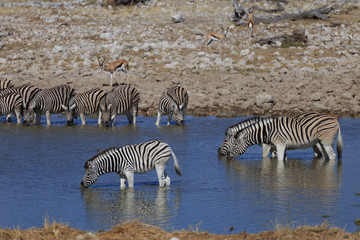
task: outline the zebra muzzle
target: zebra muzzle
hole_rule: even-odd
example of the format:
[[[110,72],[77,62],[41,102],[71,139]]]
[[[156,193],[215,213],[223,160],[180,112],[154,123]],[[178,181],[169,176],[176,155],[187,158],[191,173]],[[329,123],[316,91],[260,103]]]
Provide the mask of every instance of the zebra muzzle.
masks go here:
[[[81,181],[80,186],[84,188],[87,188],[87,186],[85,186],[83,181]]]

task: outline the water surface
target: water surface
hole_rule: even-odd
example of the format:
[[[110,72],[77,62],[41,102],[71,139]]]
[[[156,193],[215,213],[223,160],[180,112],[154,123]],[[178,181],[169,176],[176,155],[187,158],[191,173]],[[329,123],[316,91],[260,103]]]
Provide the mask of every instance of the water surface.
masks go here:
[[[352,232],[359,228],[352,222],[360,217],[360,203],[359,188],[360,176],[359,119],[341,119],[340,124],[344,142],[343,165],[313,159],[312,149],[297,150],[288,152],[289,161],[283,162],[261,158],[261,148],[257,146],[250,147],[245,154],[235,160],[228,161],[217,158],[217,150],[224,137],[224,132],[227,127],[245,118],[220,119],[213,117],[198,117],[187,116],[186,127],[166,126],[165,116],[159,128],[154,125],[156,118],[139,117],[136,127],[128,124],[125,116],[117,117],[114,128],[104,128],[96,126],[96,119],[88,119],[89,125],[66,127],[64,117],[60,115],[52,116],[53,125],[48,128],[44,117],[41,126],[24,127],[11,123],[1,123],[0,180],[0,228],[19,226],[23,229],[42,226],[46,217],[60,222],[67,223],[72,227],[90,231],[105,230],[116,224],[129,220],[137,220],[159,226],[169,231],[193,228],[219,234],[229,233],[230,225],[234,227],[233,234],[245,230],[252,233],[274,229],[276,225],[287,225],[320,224],[327,220],[334,225]],[[168,143],[176,154],[183,173],[182,178],[175,174],[172,157],[167,168],[172,183],[170,187],[159,188],[155,171],[134,176],[135,189],[119,190],[120,180],[118,174],[112,173],[103,175],[89,189],[80,189],[80,182],[84,173],[84,163],[101,149],[146,141],[153,139],[160,139]],[[80,119],[75,123],[80,124]]]

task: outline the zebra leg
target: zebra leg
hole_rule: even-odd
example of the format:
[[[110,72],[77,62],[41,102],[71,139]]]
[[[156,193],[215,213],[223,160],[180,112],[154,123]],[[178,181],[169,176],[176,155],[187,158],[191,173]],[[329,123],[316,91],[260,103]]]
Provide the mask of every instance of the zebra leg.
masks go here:
[[[262,146],[263,154],[262,153],[263,158],[268,158],[269,152],[270,154],[271,146],[267,144],[263,144]]]
[[[165,171],[165,165],[155,165],[155,168],[157,173],[159,184],[159,186],[163,186],[166,185],[166,179],[167,175]]]
[[[36,118],[35,122],[36,120],[36,125],[39,125],[41,120],[41,113],[39,112],[38,113],[34,113],[35,115],[35,120]]]
[[[111,121],[110,125],[111,123],[111,126],[115,126],[114,125],[116,114],[114,114],[113,116],[112,114],[110,121]]]
[[[49,111],[46,111],[46,115],[47,125],[51,125],[51,115]]]
[[[11,122],[11,113],[6,116],[6,120],[7,122]]]
[[[101,125],[101,120],[102,114],[100,110],[99,109],[98,116],[98,125]]]
[[[159,123],[161,119],[161,114],[158,110],[157,119],[157,120],[155,124],[157,126],[159,126]]]
[[[15,110],[14,114],[16,117],[18,125],[19,124],[21,124],[21,115],[20,110]]]
[[[328,157],[329,158],[327,159],[332,161],[336,159],[336,155],[332,146],[332,144],[324,144],[324,148],[326,153]]]
[[[279,145],[274,145],[276,146],[278,161],[283,161],[286,157],[286,145],[284,144],[277,144]]]
[[[321,150],[322,150],[321,145],[322,144],[318,143],[314,146],[313,145],[313,150],[315,155],[314,158],[318,158],[322,157],[323,154]]]
[[[133,121],[133,117],[129,109],[126,113],[127,118],[128,118],[129,123],[130,125]]]
[[[131,107],[133,108],[133,112],[132,110],[133,114],[132,113],[133,116],[133,124],[136,124],[137,116],[137,114],[138,110],[136,106]]]
[[[126,180],[126,175],[122,174],[118,174],[120,175],[120,187],[121,189],[125,189],[126,188],[126,184],[127,178]]]
[[[162,176],[162,180],[163,186],[166,185],[166,186],[170,186],[171,181],[170,178],[166,172],[165,170]]]
[[[168,120],[167,125],[170,125],[172,117],[172,114],[169,114],[168,116]]]
[[[130,188],[134,188],[134,172],[128,171],[125,172],[125,173],[128,184],[129,189]]]
[[[82,125],[86,125],[85,116],[85,114],[84,113],[80,113],[80,117],[81,119]]]

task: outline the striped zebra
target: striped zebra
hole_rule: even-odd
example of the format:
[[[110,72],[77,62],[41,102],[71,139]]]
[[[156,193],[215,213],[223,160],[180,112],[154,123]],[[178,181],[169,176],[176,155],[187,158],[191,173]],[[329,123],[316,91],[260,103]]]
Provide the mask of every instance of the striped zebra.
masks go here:
[[[218,154],[221,156],[227,156],[227,154],[231,148],[234,143],[235,135],[240,131],[248,126],[260,121],[265,118],[259,117],[253,117],[240,122],[232,126],[228,127],[226,131],[225,132],[225,138],[218,150]],[[263,150],[263,158],[267,157],[269,153],[271,148],[270,145],[264,144],[262,144]]]
[[[27,108],[29,106],[28,105],[32,99],[40,90],[41,89],[30,84],[25,84],[17,87],[15,87],[7,88],[1,92],[0,93],[0,97],[12,93],[16,93],[20,95],[22,97],[23,101],[23,110]],[[11,114],[7,116],[7,121],[10,121]],[[23,111],[21,114],[24,115]]]
[[[85,125],[86,123],[85,119],[85,115],[89,115],[91,114],[98,113],[101,99],[106,95],[106,92],[100,89],[96,89],[81,93],[75,93],[71,98],[68,106],[62,105],[63,110],[64,109],[67,122],[68,127],[69,126],[73,125],[73,121],[79,114],[81,119],[82,125]],[[98,123],[100,124],[99,120]]]
[[[63,111],[62,105],[66,106],[69,104],[69,100],[74,93],[74,89],[67,85],[61,85],[49,89],[45,89],[38,92],[30,102],[24,113],[24,120],[23,125],[28,126],[33,123],[40,124],[41,115],[45,113],[47,121],[47,125],[51,125],[51,121],[50,117],[52,113],[53,114],[64,112]]]
[[[185,121],[184,122],[186,110],[189,100],[188,94],[183,87],[175,85],[171,87],[165,92],[164,92],[160,98],[159,102],[157,118],[155,125],[159,126],[162,115],[168,115],[168,120],[167,124],[170,125],[171,119],[173,118],[177,125],[184,125]]]
[[[4,90],[5,89],[14,87],[14,85],[10,82],[12,81],[6,78],[0,78],[0,92]]]
[[[23,106],[23,100],[20,94],[16,93],[9,93],[5,95],[2,95],[0,98],[0,116],[4,115],[8,115],[13,113],[16,117],[18,125],[19,124],[21,124],[21,114]]]
[[[130,124],[131,123],[136,124],[136,122],[138,111],[138,106],[140,99],[140,94],[138,90],[134,87],[130,85],[121,85],[120,87],[116,88],[112,91],[105,95],[105,97],[101,100],[100,105],[99,117],[99,121],[106,127],[114,125],[116,115],[121,115],[126,114]]]
[[[145,173],[155,169],[157,173],[159,184],[159,186],[170,185],[170,177],[166,174],[165,169],[171,154],[174,160],[175,172],[181,177],[181,170],[175,155],[168,144],[158,140],[153,140],[138,144],[130,145],[118,148],[114,147],[101,151],[97,155],[86,161],[84,168],[86,169],[81,184],[82,187],[88,187],[96,181],[100,175],[111,172],[117,172],[120,176],[120,188],[126,188],[126,180],[128,183],[128,188],[134,188],[134,173]]]
[[[337,134],[338,134],[337,145],[338,160],[341,161],[343,143],[339,124],[337,118],[320,114],[315,114],[311,116],[311,112],[309,116],[302,121],[295,117],[293,118],[286,117],[272,118],[265,118],[241,130],[235,135],[234,142],[227,154],[228,159],[236,157],[244,153],[249,146],[256,144],[267,144],[276,148],[278,160],[284,160],[286,152],[286,149],[295,149],[312,147],[318,143],[321,148],[321,151],[324,155],[325,159],[335,160],[336,156],[332,145]]]
[[[221,156],[226,156],[229,150],[234,142],[234,138],[237,133],[246,127],[265,118],[259,117],[254,117],[240,122],[232,126],[228,127],[225,133],[225,138],[222,144],[219,148],[217,153]],[[298,115],[293,118],[296,118],[299,122],[303,122],[310,121],[315,117],[319,117],[323,115],[317,113],[311,112],[307,112],[309,113],[303,113]],[[269,157],[268,156],[271,151],[271,157],[274,158],[276,157],[276,151],[275,146],[271,146],[267,144],[264,143],[260,146],[262,146],[263,154],[263,158]],[[318,158],[322,156],[321,147],[319,143],[315,144],[313,148],[315,154],[315,158]]]

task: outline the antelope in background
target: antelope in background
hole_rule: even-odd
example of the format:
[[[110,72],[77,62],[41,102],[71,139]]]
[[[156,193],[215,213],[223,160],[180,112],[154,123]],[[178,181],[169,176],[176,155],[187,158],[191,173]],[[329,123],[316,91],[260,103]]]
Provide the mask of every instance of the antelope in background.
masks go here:
[[[212,53],[210,46],[210,45],[212,42],[213,41],[219,41],[219,52],[221,55],[222,51],[221,47],[222,41],[225,38],[230,27],[230,25],[225,31],[222,26],[221,29],[225,32],[223,33],[209,32],[206,36],[207,42],[205,46],[205,52],[208,47],[210,49],[210,53]]]
[[[97,58],[99,65],[102,68],[99,70],[108,72],[112,75],[111,76],[110,86],[113,86],[112,82],[113,80],[113,75],[115,75],[115,72],[121,71],[125,73],[126,74],[125,78],[127,78],[127,74],[129,67],[129,63],[127,60],[123,59],[119,59],[112,62],[105,66],[104,67],[105,58],[101,63],[98,58]]]
[[[250,35],[250,37],[253,37],[253,35],[252,31],[254,26],[253,14],[253,10],[251,7],[249,10],[249,19],[247,23],[247,27],[249,31]]]

